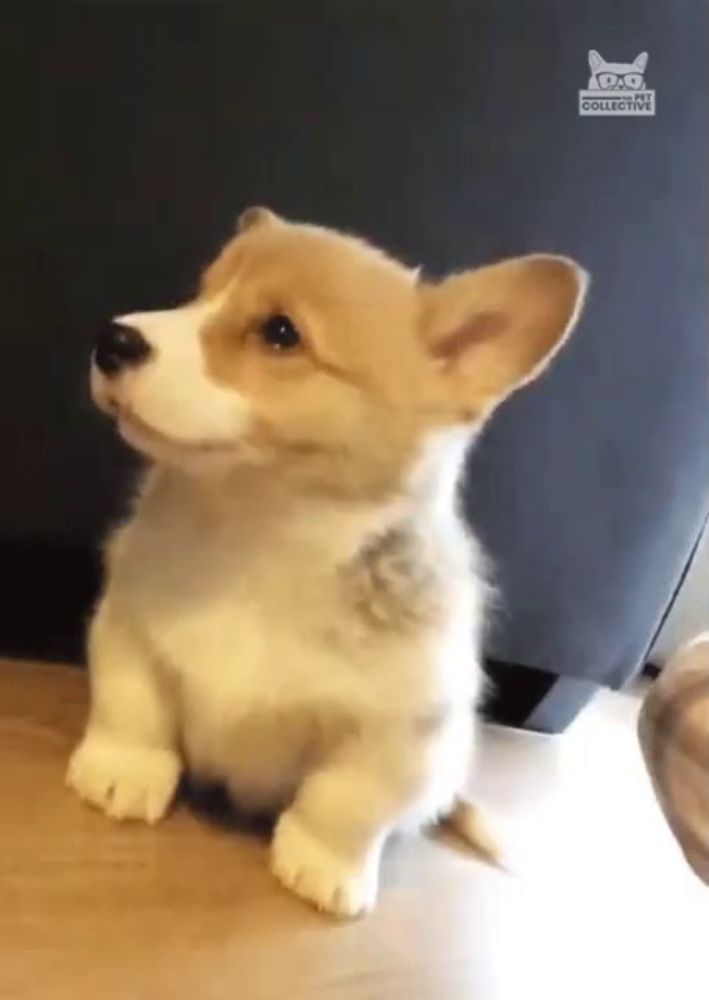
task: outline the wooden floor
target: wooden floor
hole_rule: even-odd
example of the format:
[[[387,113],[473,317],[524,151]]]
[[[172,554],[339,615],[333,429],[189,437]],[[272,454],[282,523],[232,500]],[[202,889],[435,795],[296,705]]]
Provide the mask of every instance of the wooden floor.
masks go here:
[[[654,805],[635,746],[633,727],[637,698],[605,695],[565,737],[553,739],[494,729],[486,733],[477,785],[495,807],[508,847],[509,876],[485,867],[443,844],[425,840],[396,845],[387,854],[381,903],[374,916],[353,924],[332,924],[278,889],[268,872],[265,843],[257,837],[222,828],[180,806],[166,822],[154,828],[115,825],[80,804],[63,786],[64,761],[81,725],[86,701],[85,676],[65,668],[0,663],[0,998],[10,1000],[281,1000],[591,1000],[709,997],[709,963],[706,958],[709,894],[687,871]]]

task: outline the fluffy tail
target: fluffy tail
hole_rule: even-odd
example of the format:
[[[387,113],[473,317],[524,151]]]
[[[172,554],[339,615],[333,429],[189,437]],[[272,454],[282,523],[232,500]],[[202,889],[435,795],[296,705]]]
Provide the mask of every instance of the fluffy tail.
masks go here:
[[[449,812],[441,818],[440,825],[454,833],[457,837],[461,841],[483,860],[496,867],[504,869],[500,849],[495,838],[481,815],[479,808],[465,798],[458,798]]]

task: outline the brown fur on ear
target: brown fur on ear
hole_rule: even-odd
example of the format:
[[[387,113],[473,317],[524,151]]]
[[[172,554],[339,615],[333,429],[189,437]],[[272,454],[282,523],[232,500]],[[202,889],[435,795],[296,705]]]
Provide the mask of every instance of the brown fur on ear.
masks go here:
[[[279,216],[268,208],[261,206],[253,206],[244,210],[240,215],[237,222],[237,232],[243,232],[258,225],[280,221]]]
[[[481,417],[512,391],[540,373],[571,331],[580,313],[588,281],[586,273],[571,259],[550,255],[529,255],[455,275],[436,285],[423,287],[424,336],[431,356],[438,364],[448,398],[468,418]]]

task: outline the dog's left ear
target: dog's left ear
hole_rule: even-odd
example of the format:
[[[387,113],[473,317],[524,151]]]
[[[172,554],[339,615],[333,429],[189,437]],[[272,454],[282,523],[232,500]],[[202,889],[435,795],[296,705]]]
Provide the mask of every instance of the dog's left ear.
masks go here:
[[[244,210],[239,216],[237,222],[237,231],[240,233],[252,228],[266,224],[273,224],[281,221],[278,215],[268,208],[261,206],[253,206]]]
[[[507,395],[539,374],[570,333],[580,313],[589,278],[576,263],[565,257],[546,255],[530,255],[455,275],[435,285],[422,285],[424,335],[428,349],[444,382],[442,387],[449,402],[464,419],[480,419]]]

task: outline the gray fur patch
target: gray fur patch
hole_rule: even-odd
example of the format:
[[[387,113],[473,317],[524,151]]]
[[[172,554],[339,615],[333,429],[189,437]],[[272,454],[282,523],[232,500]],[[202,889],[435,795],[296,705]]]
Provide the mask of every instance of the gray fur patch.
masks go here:
[[[441,613],[444,589],[440,575],[425,551],[422,542],[408,526],[401,526],[375,538],[349,563],[341,569],[341,579],[348,602],[362,619],[371,627],[383,630],[401,631],[434,623]]]

